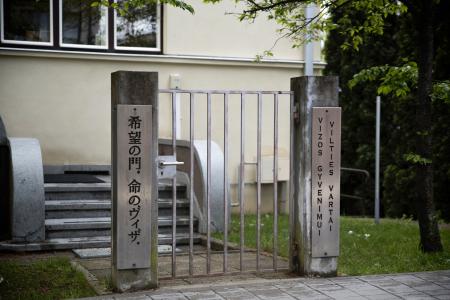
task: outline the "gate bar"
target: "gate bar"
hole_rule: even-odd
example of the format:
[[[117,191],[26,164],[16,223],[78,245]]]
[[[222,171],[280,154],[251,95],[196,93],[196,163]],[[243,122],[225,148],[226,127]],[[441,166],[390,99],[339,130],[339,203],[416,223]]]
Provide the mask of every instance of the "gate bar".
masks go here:
[[[245,98],[244,94],[241,94],[241,126],[240,139],[241,137],[240,146],[240,189],[239,197],[240,209],[240,271],[244,270],[243,266],[244,254],[244,201],[245,179],[245,175],[244,171],[245,165]]]
[[[177,183],[176,178],[176,174],[172,179],[172,277],[175,278],[176,276],[176,222],[176,187]],[[172,92],[172,145],[173,155],[176,160],[176,135],[177,129],[176,122],[177,118],[176,101],[176,92]]]
[[[274,94],[274,150],[273,173],[273,191],[274,195],[273,212],[273,256],[273,269],[277,272],[277,266],[278,244],[278,94]]]
[[[207,274],[210,274],[211,268],[211,230],[210,226],[211,220],[210,204],[211,192],[211,93],[207,93],[207,260],[206,264],[207,270]]]
[[[227,273],[228,257],[228,94],[224,92],[224,235],[223,270],[224,273]]]
[[[190,201],[189,214],[189,269],[189,273],[192,277],[193,273],[193,261],[194,257],[193,250],[193,221],[194,215],[193,210],[194,202],[193,204],[194,194],[194,136],[194,94],[189,92],[190,102],[190,196],[189,203]]]
[[[260,267],[261,237],[261,138],[262,132],[261,134],[262,128],[262,97],[261,93],[258,93],[257,98],[257,157],[257,223],[257,235],[256,233],[257,241],[257,252],[256,267],[257,271],[260,271]]]

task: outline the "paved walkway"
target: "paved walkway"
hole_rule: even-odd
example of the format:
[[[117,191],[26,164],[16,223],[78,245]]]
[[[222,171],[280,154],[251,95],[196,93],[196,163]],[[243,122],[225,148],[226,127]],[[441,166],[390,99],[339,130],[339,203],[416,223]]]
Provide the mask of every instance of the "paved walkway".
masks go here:
[[[326,279],[312,278],[278,279],[273,279],[226,283],[205,284],[164,287],[159,290],[125,294],[117,294],[85,299],[134,299],[138,300],[187,299],[229,299],[233,300],[270,299],[278,300],[301,299],[321,300],[326,299],[378,299],[382,300],[397,299],[450,299],[450,270],[442,271],[381,275],[346,277],[339,277]]]

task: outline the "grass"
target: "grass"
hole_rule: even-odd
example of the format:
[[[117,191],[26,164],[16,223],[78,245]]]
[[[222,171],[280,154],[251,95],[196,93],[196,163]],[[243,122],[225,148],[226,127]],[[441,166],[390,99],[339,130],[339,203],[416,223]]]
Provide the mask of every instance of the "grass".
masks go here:
[[[0,284],[0,299],[4,300],[11,299],[56,299],[75,298],[92,296],[96,295],[94,291],[89,285],[83,275],[79,272],[73,269],[68,258],[62,257],[39,260],[31,262],[7,260],[0,261],[0,276],[4,279]]]
[[[341,217],[339,270],[339,274],[352,275],[426,271],[444,269],[450,269],[450,228],[446,227],[441,229],[441,236],[444,247],[444,252],[424,255],[419,249],[419,229],[417,223],[408,219],[382,219],[379,225],[373,224],[373,219],[363,218]],[[272,214],[261,215],[261,246],[264,251],[272,252],[273,234],[273,218]],[[287,215],[280,215],[279,220],[278,238],[279,256],[288,257],[289,228]],[[245,247],[256,248],[256,215],[245,215]],[[232,215],[231,228],[229,235],[229,242],[239,243],[239,215]],[[222,234],[215,234],[216,238],[222,239]]]

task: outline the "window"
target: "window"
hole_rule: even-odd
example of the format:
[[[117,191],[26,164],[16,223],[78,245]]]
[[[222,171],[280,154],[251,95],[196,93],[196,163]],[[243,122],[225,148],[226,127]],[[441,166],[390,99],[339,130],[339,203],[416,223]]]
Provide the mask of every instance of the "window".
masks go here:
[[[120,15],[115,11],[115,49],[150,50],[155,50],[159,49],[159,35],[158,20],[160,19],[158,6],[147,6],[140,8],[131,9],[124,15]]]
[[[52,0],[1,0],[1,7],[2,17],[1,38],[2,42],[17,44],[29,44],[52,45],[53,42],[52,37],[53,24],[52,23]]]
[[[60,0],[60,46],[66,46],[84,48],[108,48],[108,26],[107,22],[108,18],[108,9],[102,6],[94,7],[90,6],[92,1],[86,0],[81,0],[77,1],[71,0]]]
[[[125,14],[119,14],[111,8],[91,5],[94,0],[0,0],[1,16],[1,47],[15,47],[19,44],[27,48],[33,47],[53,49],[60,49],[70,51],[81,48],[98,52],[161,52],[161,7],[157,4],[131,9]],[[124,0],[115,0],[120,5]]]

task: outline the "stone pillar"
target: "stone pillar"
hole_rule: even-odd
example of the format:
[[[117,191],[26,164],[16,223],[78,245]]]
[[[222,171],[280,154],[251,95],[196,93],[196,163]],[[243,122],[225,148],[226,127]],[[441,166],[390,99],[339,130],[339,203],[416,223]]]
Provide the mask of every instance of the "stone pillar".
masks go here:
[[[157,220],[158,214],[157,199],[158,195],[156,158],[158,151],[158,72],[138,72],[118,71],[111,74],[112,112],[112,248],[112,282],[115,290],[121,292],[152,288],[156,288],[158,284]]]
[[[313,276],[337,276],[337,270],[339,250],[339,215],[340,175],[340,108],[338,108],[338,78],[329,76],[304,76],[291,79],[291,89],[294,93],[294,113],[292,119],[291,163],[290,194],[290,270],[300,275]]]

